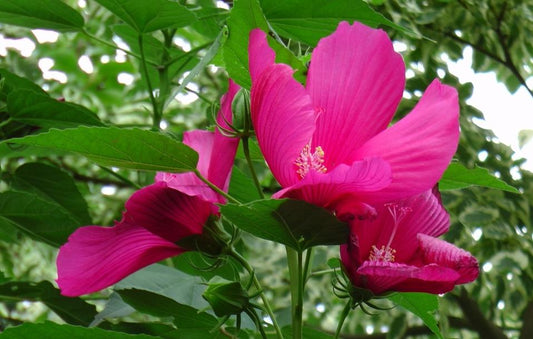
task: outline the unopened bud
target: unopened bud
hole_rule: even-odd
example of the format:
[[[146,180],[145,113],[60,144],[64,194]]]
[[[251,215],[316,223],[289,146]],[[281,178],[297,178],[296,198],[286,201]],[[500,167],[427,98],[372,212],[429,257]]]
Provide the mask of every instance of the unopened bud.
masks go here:
[[[244,89],[240,89],[235,96],[232,102],[232,111],[233,117],[232,124],[235,129],[242,131],[247,131],[251,128],[250,108],[250,92]]]
[[[248,293],[244,290],[239,282],[231,282],[218,283],[210,284],[203,294],[203,298],[210,304],[215,314],[220,317],[239,314],[249,307],[249,298]]]

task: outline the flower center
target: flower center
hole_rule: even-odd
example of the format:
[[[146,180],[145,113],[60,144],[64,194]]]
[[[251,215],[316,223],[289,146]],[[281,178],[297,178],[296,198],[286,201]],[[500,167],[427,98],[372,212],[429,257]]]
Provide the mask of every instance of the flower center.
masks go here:
[[[383,244],[379,250],[374,244],[371,249],[369,257],[369,261],[376,262],[394,262],[395,260],[395,256],[396,250],[393,249],[388,246],[386,248]]]
[[[323,149],[319,146],[315,147],[314,153],[311,153],[311,148],[309,144],[307,144],[300,153],[299,157],[295,160],[295,164],[298,168],[297,173],[302,180],[311,169],[321,173],[326,173],[327,169],[323,164],[324,162],[324,153]]]
[[[380,249],[375,245],[372,246],[368,259],[369,261],[378,262],[394,262],[396,250],[391,247],[392,242],[396,234],[399,225],[402,220],[408,213],[412,211],[411,208],[401,206],[395,203],[391,203],[385,205],[392,217],[394,225],[393,224],[393,229],[389,238],[387,245],[382,245]]]

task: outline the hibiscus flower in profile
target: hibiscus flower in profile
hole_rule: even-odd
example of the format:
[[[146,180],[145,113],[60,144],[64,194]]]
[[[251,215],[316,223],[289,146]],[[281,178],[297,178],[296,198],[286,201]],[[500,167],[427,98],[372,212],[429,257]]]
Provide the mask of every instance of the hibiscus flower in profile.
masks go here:
[[[158,173],[154,184],[143,188],[134,193],[125,204],[125,211],[121,220],[112,227],[86,226],[77,229],[60,249],[57,259],[58,283],[61,293],[66,296],[77,296],[97,291],[112,285],[139,269],[164,259],[181,254],[186,250],[175,243],[187,237],[201,234],[209,218],[219,212],[215,203],[224,203],[225,199],[199,180],[194,173],[173,174],[169,173]],[[230,174],[239,139],[227,137],[217,129],[213,132],[198,131],[185,132],[183,142],[199,153],[199,159],[197,168],[201,174],[219,188],[227,192]],[[232,118],[231,103],[239,87],[230,81],[228,93],[222,98],[221,109],[217,117],[217,125],[227,128]]]
[[[283,189],[275,194],[275,198],[285,197],[299,199],[334,210],[341,219],[374,214],[372,204],[410,197],[432,188],[444,172],[457,148],[459,133],[458,112],[459,108],[456,90],[435,80],[429,86],[414,109],[405,117],[390,127],[390,123],[403,94],[405,82],[405,67],[401,56],[393,50],[392,43],[384,31],[370,28],[362,24],[342,22],[333,34],[320,40],[312,55],[305,87],[293,78],[293,70],[287,65],[275,63],[275,53],[268,45],[265,33],[258,29],[251,31],[249,46],[249,65],[252,83],[251,92],[251,116],[258,142],[271,171]]]
[[[377,214],[376,218],[354,219],[350,221],[351,236],[349,242],[341,247],[341,259],[346,273],[354,286],[370,290],[377,296],[389,291],[408,292],[423,292],[437,294],[448,292],[456,285],[471,282],[476,279],[479,273],[478,262],[471,254],[444,241],[436,238],[449,230],[449,217],[440,200],[437,189],[407,199],[376,206]]]

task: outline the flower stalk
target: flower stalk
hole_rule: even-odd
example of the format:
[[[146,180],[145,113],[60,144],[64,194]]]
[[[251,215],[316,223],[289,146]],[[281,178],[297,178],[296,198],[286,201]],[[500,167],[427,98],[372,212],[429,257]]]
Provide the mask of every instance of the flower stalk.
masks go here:
[[[256,275],[254,270],[247,261],[247,260],[232,248],[231,247],[229,254],[232,257],[240,263],[250,275],[252,280],[253,284],[258,291],[260,297],[263,303],[265,310],[271,319],[272,320],[272,324],[276,332],[277,337],[281,339],[284,338],[273,311],[271,307],[269,302],[264,293],[261,285]]]
[[[291,300],[292,329],[293,339],[299,339],[303,338],[303,299],[304,283],[302,259],[302,253],[288,247],[286,247],[288,265],[289,269],[290,282]]]

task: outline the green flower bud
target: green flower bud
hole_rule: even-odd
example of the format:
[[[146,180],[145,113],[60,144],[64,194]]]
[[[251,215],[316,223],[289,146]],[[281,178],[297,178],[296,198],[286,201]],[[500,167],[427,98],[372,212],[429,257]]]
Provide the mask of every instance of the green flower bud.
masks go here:
[[[249,298],[248,293],[244,290],[239,282],[231,282],[229,283],[218,283],[210,284],[203,294],[203,298],[210,304],[215,314],[219,317],[234,315],[239,314],[249,307]]]

